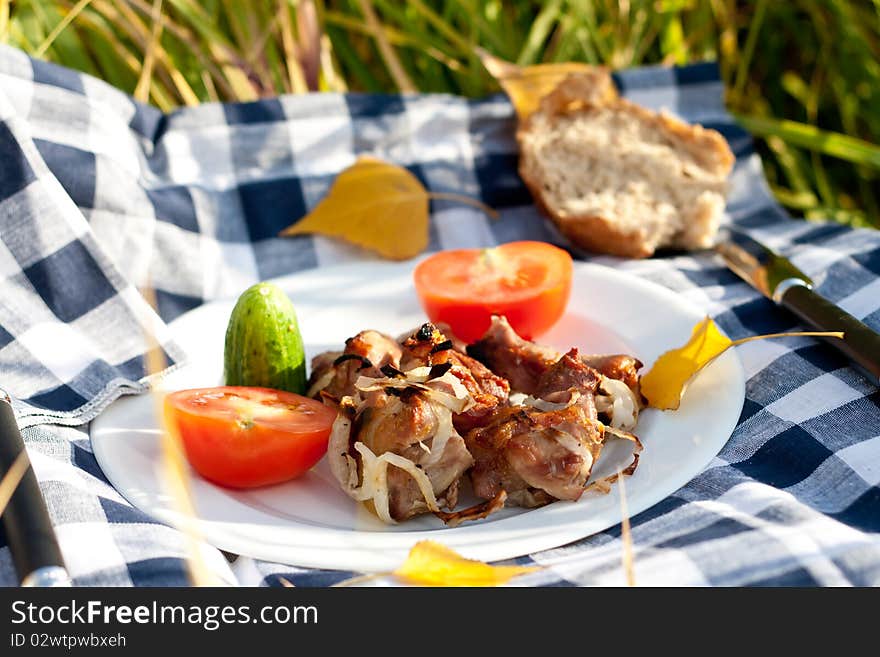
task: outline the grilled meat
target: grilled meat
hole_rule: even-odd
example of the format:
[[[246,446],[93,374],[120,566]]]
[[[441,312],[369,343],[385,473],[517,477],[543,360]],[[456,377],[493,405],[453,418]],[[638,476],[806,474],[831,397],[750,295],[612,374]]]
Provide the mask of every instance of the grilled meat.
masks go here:
[[[375,330],[365,330],[348,339],[342,352],[327,352],[320,354],[312,359],[309,383],[308,396],[336,403],[344,397],[354,393],[354,382],[361,376],[382,376],[381,368],[389,365],[398,367],[402,354],[401,346],[392,338]]]
[[[580,357],[577,349],[574,348],[562,356],[541,375],[535,387],[534,396],[550,402],[561,403],[568,403],[575,392],[583,396],[591,397],[597,392],[601,378],[594,368],[587,366]]]
[[[533,395],[542,376],[559,360],[561,353],[553,348],[539,345],[521,338],[512,328],[504,317],[494,316],[490,327],[481,339],[467,347],[468,354],[489,367],[492,371],[508,380],[512,390]],[[585,364],[606,377],[623,381],[640,400],[637,370],[642,367],[642,363],[629,355],[582,355],[578,358]]]
[[[484,427],[475,429],[466,436],[466,445],[476,461],[470,473],[474,491],[482,499],[492,499],[502,490],[506,491],[510,502],[522,506],[531,507],[540,506],[555,499],[576,500],[581,496],[593,465],[601,450],[604,439],[604,426],[591,415],[595,412],[591,404],[578,402],[558,410],[543,411],[525,406],[516,406],[497,411],[491,423]]]
[[[466,347],[468,355],[481,362],[496,374],[507,380],[512,390],[530,394],[534,393],[540,378],[559,358],[559,352],[552,348],[537,345],[520,337],[512,328],[504,317],[494,316],[490,327],[480,340]]]
[[[577,500],[587,488],[608,487],[613,478],[586,485],[606,438],[621,437],[641,445],[628,431],[635,426],[640,401],[637,370],[642,364],[628,355],[586,356],[574,348],[565,353],[521,339],[503,317],[497,317],[481,340],[467,347],[429,322],[396,340],[375,331],[363,331],[347,341],[343,352],[328,352],[313,359],[310,393],[338,406],[339,413],[331,434],[328,457],[333,474],[352,498],[369,504],[386,523],[400,521],[424,513],[433,513],[451,525],[482,518],[510,503],[526,507],[540,506],[558,499]],[[486,501],[455,512],[461,478],[468,471],[476,494]],[[523,393],[521,405],[510,405],[510,389]],[[626,474],[635,470],[637,455]]]
[[[471,429],[482,425],[495,408],[506,404],[510,388],[507,381],[494,373],[483,364],[454,347],[455,341],[447,338],[445,334],[432,324],[425,323],[402,342],[403,354],[400,367],[405,371],[414,367],[429,366],[439,369],[447,366],[454,376],[462,382],[475,403],[466,411],[453,416],[454,426],[462,435]]]
[[[580,359],[577,349],[572,349],[545,370],[534,385],[532,402],[498,411],[490,423],[467,434],[466,443],[475,460],[471,478],[476,495],[491,500],[501,490],[505,490],[511,503],[529,507],[539,506],[556,499],[577,500],[580,496],[604,442],[604,425],[598,421],[594,397],[600,383],[600,376]]]
[[[440,512],[441,506],[452,510],[457,502],[459,479],[474,462],[462,438],[453,428],[452,413],[465,410],[471,403],[468,393],[457,379],[447,371],[434,377],[427,367],[404,373],[386,368],[391,376],[381,373],[378,378],[360,377],[354,383],[354,394],[343,398],[339,404],[340,411],[331,434],[328,456],[334,475],[349,495],[360,501],[370,501],[378,516],[387,522],[399,521],[426,512]]]

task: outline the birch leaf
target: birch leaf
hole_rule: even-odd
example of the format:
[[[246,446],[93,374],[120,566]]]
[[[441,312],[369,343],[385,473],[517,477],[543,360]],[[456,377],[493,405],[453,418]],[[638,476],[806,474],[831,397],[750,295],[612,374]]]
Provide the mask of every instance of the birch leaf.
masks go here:
[[[474,205],[493,217],[495,212],[475,199],[450,193],[428,192],[415,175],[406,169],[372,157],[362,156],[351,166],[338,175],[325,198],[307,215],[281,232],[282,236],[317,234],[342,239],[375,252],[388,259],[403,260],[414,257],[427,247],[429,236],[429,200],[441,198]]]
[[[729,348],[750,341],[770,338],[803,336],[843,338],[843,332],[791,332],[753,336],[734,341],[722,334],[712,319],[706,317],[694,327],[690,338],[686,344],[679,348],[667,351],[658,358],[651,370],[641,378],[641,392],[648,402],[649,406],[664,410],[675,410],[679,408],[682,395],[687,386],[697,373],[714,360]]]
[[[420,585],[456,587],[498,586],[517,576],[538,570],[538,567],[515,566],[492,566],[479,561],[467,559],[439,543],[425,540],[417,543],[411,550],[405,562],[393,574]]]
[[[428,219],[429,195],[418,179],[406,169],[369,157],[361,157],[351,166],[340,173],[324,199],[304,218],[282,231],[283,236],[317,234],[344,239],[389,259],[402,260],[413,257],[425,249],[428,243]]]
[[[521,122],[538,109],[541,99],[550,93],[566,78],[572,74],[594,72],[596,67],[586,64],[573,62],[540,64],[524,67],[513,64],[491,55],[478,47],[477,52],[486,70],[496,79],[510,99]]]

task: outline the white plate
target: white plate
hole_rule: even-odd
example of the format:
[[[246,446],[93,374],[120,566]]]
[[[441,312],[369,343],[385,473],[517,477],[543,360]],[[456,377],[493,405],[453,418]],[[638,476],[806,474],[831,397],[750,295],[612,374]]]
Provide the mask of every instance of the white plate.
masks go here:
[[[622,519],[617,487],[608,495],[587,494],[578,502],[558,502],[535,510],[507,509],[482,521],[447,529],[433,516],[422,516],[391,527],[383,524],[340,491],[324,460],[301,479],[272,487],[243,492],[224,490],[191,473],[191,490],[198,518],[196,530],[209,542],[224,550],[257,558],[303,566],[365,571],[394,569],[418,540],[435,539],[471,558],[493,561],[556,547],[616,525]],[[703,313],[663,287],[611,269],[591,264],[575,265],[573,289],[566,316],[540,341],[566,349],[574,345],[589,353],[631,353],[650,366],[661,353],[684,342]],[[731,349],[696,377],[677,412],[643,411],[636,431],[645,445],[638,471],[626,481],[629,514],[635,515],[660,501],[696,476],[724,446],[738,419],[744,400],[744,375],[737,355]],[[325,350],[338,349],[346,338],[367,327],[397,335],[425,321],[411,282],[412,264],[369,263],[314,270],[276,280],[295,302],[308,357]],[[173,526],[187,521],[172,509],[158,470],[160,458],[155,401],[149,394],[119,399],[92,423],[91,438],[97,461],[113,485],[136,507]],[[170,325],[174,336],[191,357],[191,364],[167,377],[163,387],[173,389],[215,385],[221,381],[224,332],[234,301],[209,303],[182,316]],[[594,475],[609,471],[608,460],[625,458],[611,449],[598,461]]]

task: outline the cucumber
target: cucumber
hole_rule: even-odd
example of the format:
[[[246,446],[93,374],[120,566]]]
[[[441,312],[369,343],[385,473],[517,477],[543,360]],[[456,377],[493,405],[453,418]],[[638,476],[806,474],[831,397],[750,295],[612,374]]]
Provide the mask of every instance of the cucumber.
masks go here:
[[[231,314],[225,337],[224,366],[225,385],[267,387],[304,395],[306,388],[306,371],[304,350],[293,303],[282,290],[273,284],[262,282],[247,289],[239,298]]]

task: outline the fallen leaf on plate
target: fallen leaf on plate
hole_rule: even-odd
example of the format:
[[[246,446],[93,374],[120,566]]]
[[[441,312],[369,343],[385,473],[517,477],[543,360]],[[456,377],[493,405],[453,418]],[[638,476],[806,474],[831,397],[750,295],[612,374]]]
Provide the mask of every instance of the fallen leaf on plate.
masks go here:
[[[588,64],[571,62],[541,64],[524,67],[505,61],[490,54],[478,47],[477,52],[485,68],[499,83],[510,99],[521,122],[538,109],[541,99],[550,93],[566,78],[572,74],[595,71],[596,67]]]
[[[317,234],[342,239],[375,252],[388,259],[405,260],[418,255],[428,245],[429,199],[445,199],[474,205],[493,217],[495,211],[472,198],[451,193],[429,192],[413,174],[406,169],[371,157],[363,156],[338,175],[325,198],[307,215],[281,232],[282,236]]]
[[[666,352],[659,357],[650,371],[641,378],[641,392],[648,402],[649,406],[664,410],[675,410],[679,408],[682,395],[686,387],[698,372],[729,348],[751,341],[770,338],[806,336],[843,338],[843,332],[792,332],[753,336],[733,341],[721,333],[711,318],[706,317],[695,326],[687,343],[681,347]]]
[[[435,586],[460,586],[475,587],[495,586],[503,584],[517,576],[538,570],[540,567],[514,566],[494,566],[478,561],[466,559],[451,549],[433,541],[424,540],[417,543],[411,550],[406,560],[393,574],[417,584]]]

